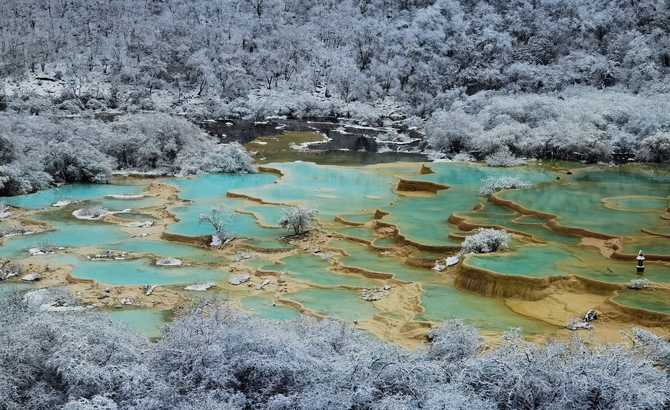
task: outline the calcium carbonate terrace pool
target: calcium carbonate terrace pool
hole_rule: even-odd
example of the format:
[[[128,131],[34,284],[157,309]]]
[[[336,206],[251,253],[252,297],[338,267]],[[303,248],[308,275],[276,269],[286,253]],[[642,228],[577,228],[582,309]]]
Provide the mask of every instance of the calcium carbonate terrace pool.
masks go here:
[[[321,229],[368,242],[379,248],[396,250],[396,242],[387,227],[395,227],[397,233],[422,246],[459,246],[462,237],[472,234],[447,221],[453,215],[470,226],[496,226],[520,233],[508,252],[464,257],[464,265],[500,274],[534,278],[575,275],[604,282],[624,284],[638,277],[634,261],[614,260],[581,243],[581,235],[558,232],[547,224],[550,218],[534,216],[532,210],[551,215],[561,227],[583,229],[620,238],[620,253],[635,254],[639,248],[650,254],[670,255],[670,239],[641,233],[642,228],[662,234],[669,232],[668,213],[670,186],[666,168],[638,166],[609,167],[574,164],[535,164],[505,169],[491,168],[481,164],[427,163],[433,173],[422,173],[421,163],[382,164],[369,166],[321,166],[309,162],[267,164],[278,171],[244,175],[222,174],[160,180],[177,188],[180,202],[167,201],[174,220],[164,221],[154,215],[158,198],[140,195],[149,184],[145,180],[136,185],[99,185],[75,184],[22,196],[1,199],[10,206],[36,210],[29,219],[50,224],[56,230],[6,238],[0,248],[0,257],[19,261],[30,256],[27,250],[40,241],[50,241],[66,250],[53,255],[35,256],[35,260],[75,266],[71,276],[110,285],[163,285],[175,290],[196,282],[214,282],[218,287],[210,293],[233,298],[245,309],[272,320],[289,320],[303,311],[344,320],[370,320],[377,315],[394,321],[402,315],[360,298],[362,289],[382,287],[392,278],[395,287],[418,283],[420,313],[412,314],[416,321],[438,322],[454,316],[467,319],[485,331],[503,331],[510,327],[523,327],[528,335],[552,330],[549,324],[513,312],[500,300],[459,289],[441,272],[405,264],[406,254],[386,256],[363,243],[333,238],[323,248],[341,251],[331,261],[304,251],[300,240],[293,243],[277,240],[289,232],[276,226],[282,209],[295,203],[318,207]],[[199,216],[218,206],[234,214],[227,226],[244,242],[275,256],[276,263],[262,255],[241,263],[201,245],[164,241],[158,231],[144,237],[134,237],[119,224],[75,219],[73,210],[96,205],[115,211],[130,209],[123,220],[152,221],[168,233],[196,237],[213,234],[211,226],[196,223]],[[525,215],[503,205],[494,204],[477,195],[482,179],[492,176],[517,176],[534,184],[531,188],[501,191],[496,196],[532,212]],[[227,283],[238,264],[260,277],[265,271],[272,284],[283,278],[293,284],[282,291],[242,285],[235,287]],[[401,179],[442,184],[450,188],[420,195],[394,191]],[[647,293],[621,292],[616,301],[666,313],[663,303],[646,298]],[[670,266],[664,262],[647,261],[644,277],[657,284],[670,283]],[[77,251],[84,248],[128,252],[128,260],[90,260]],[[124,321],[137,323],[145,312],[153,324],[161,314],[142,309],[128,313]],[[184,261],[182,266],[165,267],[155,265],[158,257],[175,257]],[[450,254],[414,249],[414,257],[442,258]],[[78,203],[55,209],[51,204],[74,198]],[[360,271],[382,274],[379,279],[366,278]],[[13,225],[9,219],[0,220],[0,229]],[[337,222],[338,218],[363,226],[350,226]],[[379,219],[373,219],[377,210],[387,214]],[[378,233],[380,221],[387,231]],[[114,313],[122,322],[124,314]]]

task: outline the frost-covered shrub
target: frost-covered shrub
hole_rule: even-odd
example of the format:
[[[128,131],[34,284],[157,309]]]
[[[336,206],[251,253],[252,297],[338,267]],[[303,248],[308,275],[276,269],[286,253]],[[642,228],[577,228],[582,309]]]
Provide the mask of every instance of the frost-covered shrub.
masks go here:
[[[648,162],[670,162],[670,132],[658,132],[642,140],[640,144],[642,147],[640,154],[641,159]]]
[[[107,214],[109,211],[103,207],[97,206],[91,206],[93,207],[88,207],[80,209],[81,210],[76,211],[78,217],[91,218],[95,219]]]
[[[81,398],[77,400],[70,400],[63,408],[63,410],[118,410],[119,408],[113,399],[104,396],[96,395],[91,398],[90,400],[85,398]]]
[[[482,130],[480,123],[472,116],[462,111],[439,111],[434,113],[430,119],[426,122],[426,133],[429,145],[439,151],[446,152],[453,152],[457,153],[469,146],[471,142]]]
[[[517,177],[489,177],[482,180],[483,185],[479,191],[479,196],[484,196],[486,197],[503,189],[513,189],[526,188],[531,186],[530,182],[522,180]]]
[[[432,359],[447,362],[452,362],[461,361],[465,359],[476,357],[478,351],[482,345],[483,338],[479,336],[478,332],[472,327],[464,324],[462,320],[456,319],[451,319],[444,322],[441,326],[430,331],[428,338],[430,342],[430,348],[428,352]]]
[[[39,241],[41,242],[37,242],[34,246],[34,248],[41,252],[45,254],[52,253],[54,252],[55,246],[53,242],[47,241]]]
[[[450,159],[455,162],[473,162],[477,160],[470,154],[465,152],[464,152],[462,152],[455,155]]]
[[[478,233],[467,237],[462,244],[462,253],[487,253],[507,250],[509,247],[509,242],[513,235],[505,230],[479,228]]]
[[[27,159],[17,161],[15,161],[7,165],[0,165],[0,195],[5,195],[9,196],[26,194],[34,192],[38,190],[48,188],[53,181],[51,176],[42,170],[40,165]]]
[[[245,148],[235,142],[224,146],[219,146],[212,150],[202,161],[201,171],[211,173],[257,173],[256,169],[252,166],[253,160],[248,154]]]
[[[280,226],[288,229],[292,227],[295,235],[302,234],[304,233],[304,229],[311,224],[318,213],[318,209],[316,207],[310,208],[306,208],[301,205],[297,205],[288,209],[282,209],[282,215],[279,221]]]
[[[487,348],[474,328],[452,319],[431,332],[430,339],[422,348],[409,352],[374,338],[343,322],[302,317],[289,321],[274,323],[235,310],[221,300],[198,301],[164,330],[163,337],[153,344],[129,327],[112,322],[107,315],[91,313],[46,312],[41,307],[55,303],[74,307],[79,303],[64,290],[43,289],[25,294],[0,286],[0,369],[0,383],[3,408],[142,409],[331,409],[509,409],[664,408],[670,399],[668,369],[670,354],[667,341],[639,328],[624,336],[635,343],[600,345],[577,338],[534,345],[523,340],[516,329],[505,334],[497,348]]]
[[[86,142],[70,140],[71,141],[55,144],[50,148],[44,158],[44,170],[58,180],[68,182],[88,182],[104,184],[108,182],[113,166],[111,159]]]
[[[638,290],[647,288],[649,284],[649,280],[645,279],[634,279],[630,281],[629,280],[628,286],[627,284],[628,289],[633,289]]]
[[[17,262],[11,262],[7,261],[3,267],[0,263],[0,280],[4,280],[8,278],[19,276],[23,273],[24,269],[23,265]]]
[[[517,157],[511,152],[507,146],[502,146],[499,150],[492,154],[485,157],[485,161],[489,166],[496,167],[509,167],[521,165],[525,164],[525,161]]]
[[[21,235],[30,232],[26,229],[21,227],[9,227],[7,228],[0,228],[0,238],[2,238],[6,236],[10,236]]]

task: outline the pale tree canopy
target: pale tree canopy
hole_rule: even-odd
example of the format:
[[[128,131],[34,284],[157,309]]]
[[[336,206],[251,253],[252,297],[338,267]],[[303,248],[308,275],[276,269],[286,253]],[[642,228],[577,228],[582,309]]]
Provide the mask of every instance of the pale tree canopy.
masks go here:
[[[311,224],[318,213],[318,209],[316,207],[306,208],[301,205],[299,205],[286,209],[282,209],[282,215],[279,222],[280,226],[288,229],[292,227],[295,235],[303,234],[305,228]]]

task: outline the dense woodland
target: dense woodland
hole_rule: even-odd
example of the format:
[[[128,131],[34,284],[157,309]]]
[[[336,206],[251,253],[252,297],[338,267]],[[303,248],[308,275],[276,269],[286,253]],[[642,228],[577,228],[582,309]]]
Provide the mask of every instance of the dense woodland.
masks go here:
[[[0,116],[0,195],[12,195],[25,194],[50,187],[55,183],[80,182],[107,183],[113,172],[118,170],[186,175],[208,172],[221,172],[242,173],[255,172],[251,159],[242,146],[236,143],[221,145],[218,141],[184,118],[159,113],[126,115],[113,122],[104,122],[89,118],[79,118],[55,122],[43,116],[27,116],[5,113]]]
[[[670,403],[668,366],[670,359],[668,344],[647,332],[635,329],[621,338],[631,343],[597,346],[579,338],[540,346],[524,342],[514,330],[504,336],[500,348],[488,349],[473,328],[453,319],[431,332],[429,343],[412,352],[397,348],[342,323],[326,320],[319,322],[307,317],[276,324],[239,312],[214,299],[200,302],[166,328],[162,339],[153,343],[126,326],[113,324],[107,315],[77,312],[77,303],[64,291],[56,289],[25,293],[4,291],[0,297],[0,409],[65,409],[69,410],[156,409],[378,409],[397,410],[416,409],[665,409]],[[59,308],[49,307],[58,302]]]
[[[0,76],[2,84],[0,109],[16,113],[64,117],[108,110],[131,112],[162,112],[199,121],[209,118],[234,117],[262,120],[275,115],[299,118],[342,117],[361,124],[410,126],[425,131],[432,147],[441,152],[478,151],[490,155],[505,146],[516,156],[572,159],[592,162],[616,159],[670,162],[670,3],[656,0],[522,0],[518,1],[436,0],[199,0],[7,0],[0,2]]]

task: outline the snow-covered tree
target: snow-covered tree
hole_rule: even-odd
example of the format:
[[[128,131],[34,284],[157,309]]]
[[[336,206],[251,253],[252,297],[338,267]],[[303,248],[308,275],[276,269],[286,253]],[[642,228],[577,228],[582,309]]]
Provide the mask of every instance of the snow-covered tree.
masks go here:
[[[507,176],[499,177],[495,177],[491,176],[482,180],[483,186],[479,190],[479,196],[487,197],[494,193],[504,189],[517,189],[530,187],[532,184],[517,177],[511,177]]]
[[[509,247],[509,242],[513,235],[505,230],[488,229],[484,228],[479,228],[478,233],[467,237],[462,244],[462,253],[487,253],[507,250]]]
[[[508,167],[517,166],[525,164],[525,161],[517,157],[511,152],[507,146],[502,146],[499,150],[485,158],[485,162],[490,166],[495,167]]]
[[[220,245],[230,242],[235,236],[234,232],[227,231],[226,228],[228,224],[234,219],[235,213],[228,212],[223,207],[213,207],[208,215],[200,214],[198,220],[198,224],[205,223],[211,224],[215,231],[214,236],[217,240],[213,241]]]
[[[299,205],[286,209],[282,209],[282,214],[279,223],[280,226],[288,229],[292,228],[296,236],[304,233],[304,229],[311,225],[315,217],[318,213],[318,209],[316,207],[306,208],[299,204]]]

